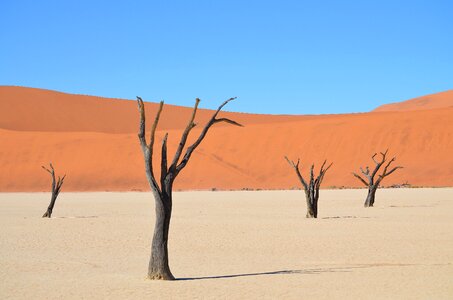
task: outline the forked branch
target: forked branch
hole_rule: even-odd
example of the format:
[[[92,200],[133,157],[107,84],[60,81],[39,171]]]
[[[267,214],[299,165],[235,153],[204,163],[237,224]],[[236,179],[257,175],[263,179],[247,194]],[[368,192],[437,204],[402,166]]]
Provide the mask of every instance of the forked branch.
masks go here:
[[[217,123],[224,122],[234,125],[242,127],[244,126],[230,119],[224,118],[217,119],[217,116],[223,107],[228,103],[236,99],[236,97],[227,100],[221,105],[219,107],[205,126],[197,139],[192,145],[188,147],[181,162],[176,166],[176,174],[178,174],[187,164],[191,156],[194,151],[200,144],[205,137],[207,133],[212,126]],[[183,134],[183,138],[185,141],[190,130]]]
[[[303,177],[301,173],[299,168],[300,160],[299,158],[297,161],[297,163],[293,163],[295,162],[291,160],[286,156],[285,157],[286,161],[288,162],[290,166],[294,169],[299,179],[299,180],[302,184],[305,190],[308,190],[308,185],[304,178]]]
[[[217,118],[217,116],[223,107],[228,103],[237,98],[235,97],[229,99],[222,103],[205,126],[196,141],[186,149],[186,151],[180,163],[179,161],[183,151],[187,142],[188,137],[192,129],[196,126],[195,121],[196,116],[200,99],[197,98],[189,121],[182,135],[173,159],[169,167],[167,164],[167,144],[168,134],[164,137],[162,145],[161,170],[161,186],[166,177],[170,175],[173,181],[179,173],[187,164],[193,152],[200,144],[213,124],[223,122],[242,127],[242,125],[235,121],[227,118]],[[143,100],[137,96],[137,101],[140,114],[140,123],[138,135],[143,154],[144,154],[148,178],[152,189],[160,193],[162,188],[158,184],[154,176],[153,163],[153,149],[156,129],[159,122],[160,116],[165,102],[161,101],[155,118],[150,133],[150,142],[147,144],[145,133],[146,124],[145,109]]]
[[[352,172],[353,176],[354,176],[360,180],[365,186],[366,186],[370,185],[364,180],[366,179],[364,179],[359,175],[354,172]]]
[[[153,152],[155,136],[156,129],[158,124],[163,107],[164,103],[163,101],[160,102],[159,107],[150,132],[150,142],[148,145],[146,140],[145,133],[146,123],[145,108],[143,100],[137,96],[137,101],[140,114],[140,123],[138,136],[143,154],[144,155],[146,172],[152,190],[160,193],[161,192],[158,184],[154,176],[153,163]]]
[[[188,136],[190,132],[196,125],[194,122],[200,100],[199,98],[196,98],[196,100],[194,108],[190,119],[188,123],[186,128],[183,133],[178,147],[176,151],[175,155],[170,168],[173,170],[175,170],[179,161],[180,158],[183,150],[187,141]]]

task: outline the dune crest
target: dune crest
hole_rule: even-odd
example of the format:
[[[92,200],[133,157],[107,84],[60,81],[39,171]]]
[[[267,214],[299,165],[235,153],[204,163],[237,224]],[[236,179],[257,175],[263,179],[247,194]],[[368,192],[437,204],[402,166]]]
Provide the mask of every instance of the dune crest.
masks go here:
[[[0,128],[12,130],[27,131],[80,132],[127,133],[136,133],[138,121],[137,104],[135,100],[130,100],[71,94],[35,88],[8,86],[0,86]],[[165,105],[159,125],[162,130],[180,129],[185,128],[193,108],[166,104]],[[274,123],[285,122],[300,119],[304,116],[281,116],[223,112],[227,116],[233,116],[237,121],[247,125],[262,123]],[[157,112],[158,103],[145,102],[147,120],[152,120]],[[206,123],[212,114],[211,110],[199,109],[196,120],[201,123]],[[194,105],[195,99],[188,99],[188,105]],[[227,99],[219,99],[216,105]],[[200,106],[202,107],[206,100],[202,100]],[[151,99],[143,99],[147,102]]]
[[[373,112],[396,111],[405,111],[424,110],[433,109],[446,108],[453,107],[453,90],[448,90],[448,91],[437,93],[411,99],[401,102],[385,104],[373,110]]]

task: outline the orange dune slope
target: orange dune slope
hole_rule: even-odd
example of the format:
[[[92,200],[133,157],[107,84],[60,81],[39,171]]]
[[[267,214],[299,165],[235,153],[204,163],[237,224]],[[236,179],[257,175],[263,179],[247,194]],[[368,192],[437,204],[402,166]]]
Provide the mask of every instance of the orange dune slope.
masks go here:
[[[453,90],[449,90],[447,91],[438,93],[424,96],[408,100],[402,102],[386,104],[379,107],[374,110],[374,112],[393,111],[405,111],[422,110],[444,108],[453,107]]]
[[[175,188],[187,190],[212,189],[285,189],[300,187],[297,178],[284,159],[285,154],[294,159],[300,156],[303,173],[308,174],[309,164],[313,162],[319,165],[325,158],[335,163],[324,179],[324,187],[361,186],[350,173],[371,162],[371,153],[389,148],[391,153],[397,155],[397,163],[405,167],[382,182],[386,185],[405,183],[421,186],[453,186],[453,159],[451,155],[453,147],[453,108],[447,108],[402,112],[378,112],[358,114],[307,116],[274,116],[233,113],[225,113],[231,118],[243,123],[245,127],[241,128],[227,124],[213,127],[175,183]],[[66,94],[36,89],[13,87],[0,87],[0,191],[48,191],[50,182],[48,176],[40,167],[52,160],[58,173],[67,173],[67,179],[63,188],[67,191],[112,191],[149,190],[144,173],[143,160],[137,138],[138,112],[134,101],[120,100]],[[165,132],[169,132],[169,154],[173,154],[190,114],[191,108],[165,106],[157,134],[157,141],[161,140]],[[188,144],[196,138],[202,128],[202,124],[213,112],[201,110],[199,116],[200,125],[192,131]],[[149,103],[148,128],[156,104]],[[156,156],[160,154],[160,147],[156,147]],[[66,113],[64,117],[57,115],[62,111]]]

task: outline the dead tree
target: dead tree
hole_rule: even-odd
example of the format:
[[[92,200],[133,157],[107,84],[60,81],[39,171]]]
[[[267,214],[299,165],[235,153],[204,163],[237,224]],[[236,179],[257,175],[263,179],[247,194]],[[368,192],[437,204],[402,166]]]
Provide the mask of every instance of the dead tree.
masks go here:
[[[151,254],[148,270],[148,278],[154,280],[173,280],[175,279],[170,270],[168,258],[168,239],[172,208],[172,195],[173,183],[180,172],[185,168],[191,157],[194,151],[200,144],[212,126],[217,123],[224,122],[239,126],[243,126],[232,120],[225,118],[216,118],[223,107],[229,102],[236,98],[231,98],[224,102],[215,112],[203,129],[195,142],[186,149],[185,153],[181,159],[182,154],[186,144],[189,133],[197,125],[194,122],[200,100],[197,97],[193,111],[187,126],[183,132],[178,146],[173,159],[169,166],[167,160],[167,144],[168,132],[164,137],[162,142],[160,167],[161,171],[160,179],[155,178],[153,164],[153,157],[155,134],[160,117],[163,108],[164,102],[160,102],[157,114],[152,125],[150,135],[150,140],[148,145],[145,136],[145,109],[144,104],[141,98],[137,97],[138,104],[140,115],[140,125],[138,135],[145,162],[145,172],[155,200],[155,209],[156,219],[152,243]]]
[[[371,172],[369,167],[366,165],[365,171],[361,166],[360,169],[361,173],[365,176],[365,178],[353,172],[352,174],[362,182],[368,188],[368,192],[366,200],[364,204],[365,207],[373,207],[375,200],[375,195],[378,188],[382,180],[394,172],[398,169],[403,168],[400,166],[396,166],[389,170],[390,165],[397,159],[394,157],[389,161],[387,162],[387,155],[388,149],[384,152],[380,152],[381,158],[380,160],[376,160],[377,152],[372,156],[375,166],[374,170]],[[388,163],[385,166],[382,173],[374,180],[379,170],[386,162]]]
[[[43,218],[51,218],[51,215],[57,198],[61,190],[66,175],[65,174],[62,178],[58,177],[58,180],[56,180],[54,167],[53,166],[51,162],[50,165],[50,169],[47,168],[43,166],[41,167],[45,170],[51,175],[52,179],[52,191],[51,200],[47,210],[42,217]]]
[[[300,181],[304,188],[306,197],[307,211],[306,218],[317,218],[318,212],[318,206],[319,192],[320,186],[328,169],[332,166],[332,162],[326,169],[325,166],[327,161],[325,159],[320,169],[319,174],[315,179],[314,172],[314,164],[312,164],[310,171],[310,179],[308,183],[301,174],[299,167],[300,159],[296,162],[289,160],[285,155],[285,158],[290,165],[295,171]]]

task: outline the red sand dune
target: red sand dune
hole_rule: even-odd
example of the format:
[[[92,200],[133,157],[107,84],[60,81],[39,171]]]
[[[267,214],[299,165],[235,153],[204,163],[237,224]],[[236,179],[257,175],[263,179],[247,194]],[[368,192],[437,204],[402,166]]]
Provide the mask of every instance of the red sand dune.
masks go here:
[[[198,149],[186,168],[179,176],[175,185],[175,189],[259,189],[287,189],[300,186],[295,175],[283,158],[285,154],[292,158],[300,157],[305,175],[311,162],[319,163],[325,158],[335,163],[325,178],[323,187],[360,186],[359,182],[351,176],[351,172],[366,164],[370,164],[372,153],[390,148],[391,154],[398,155],[397,163],[406,167],[383,181],[384,185],[408,182],[413,185],[432,186],[453,186],[453,158],[451,154],[453,147],[453,107],[438,109],[398,112],[379,112],[356,114],[305,116],[275,116],[232,113],[225,114],[247,126],[241,128],[229,125],[216,125]],[[66,94],[45,90],[16,87],[0,87],[0,191],[48,191],[50,182],[48,174],[39,167],[52,160],[58,173],[68,173],[63,189],[67,191],[112,191],[149,190],[144,173],[143,160],[137,137],[138,114],[135,101],[122,100]],[[169,153],[173,153],[192,108],[165,105],[158,133],[159,141],[165,132],[169,132]],[[193,130],[188,145],[197,136],[204,122],[212,112],[200,109],[200,125]],[[152,113],[156,108],[156,104],[148,103],[148,129],[152,118]],[[156,157],[161,152],[156,148]]]
[[[0,86],[0,128],[13,130],[30,131],[51,131],[60,132],[75,131],[79,132],[132,133],[137,132],[137,106],[136,101],[70,94],[47,90],[32,88],[5,86]],[[160,123],[160,128],[166,130],[184,128],[193,108],[165,104]],[[245,125],[270,122],[275,123],[298,119],[300,116],[275,116],[237,113],[231,114],[226,112],[226,116],[234,116],[235,120]],[[147,120],[152,120],[158,108],[158,103],[146,103]],[[213,115],[211,110],[199,109],[197,120],[201,123],[205,122]],[[199,106],[203,106],[204,101],[201,101]],[[196,99],[192,102],[187,104],[193,105]]]
[[[372,111],[375,112],[392,111],[404,111],[423,110],[453,107],[453,90],[449,90],[447,91],[438,93],[415,98],[406,101],[395,103],[386,104],[379,107]]]

